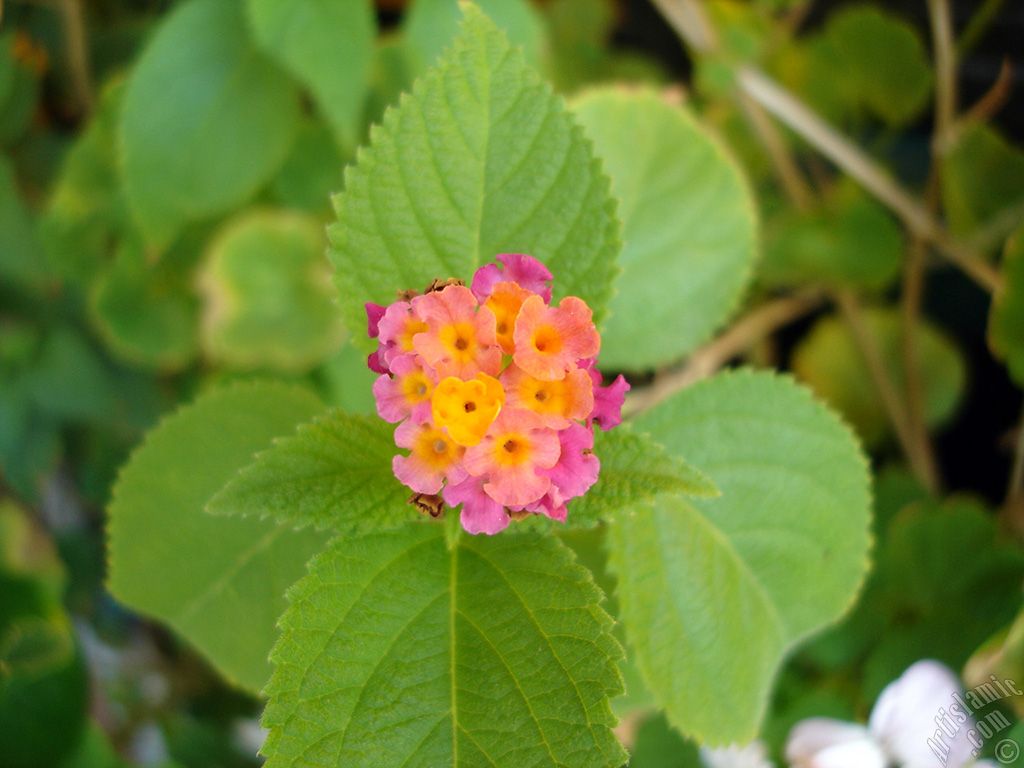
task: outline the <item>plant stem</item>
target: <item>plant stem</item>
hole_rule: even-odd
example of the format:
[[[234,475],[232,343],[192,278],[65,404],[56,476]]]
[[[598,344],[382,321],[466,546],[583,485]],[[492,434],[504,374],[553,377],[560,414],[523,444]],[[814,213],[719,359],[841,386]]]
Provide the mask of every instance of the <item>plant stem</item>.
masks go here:
[[[834,297],[879,394],[884,408],[893,426],[898,441],[917,479],[928,488],[932,488],[936,481],[929,474],[927,463],[923,460],[910,429],[908,415],[897,389],[888,372],[881,351],[864,320],[863,311],[855,294],[848,291],[837,291]]]
[[[84,115],[91,113],[95,103],[95,90],[89,57],[88,42],[81,0],[58,0],[58,6],[63,22],[66,40],[68,61],[72,83],[78,105]]]
[[[651,0],[662,15],[689,46],[699,53],[706,53],[714,51],[718,46],[718,40],[717,35],[699,0]]]
[[[744,94],[740,97],[742,105],[754,129],[767,149],[786,194],[797,210],[808,211],[813,207],[815,194],[809,185],[783,138],[764,109],[760,104]]]
[[[937,461],[924,417],[924,399],[918,339],[918,328],[923,300],[925,268],[927,259],[927,245],[919,238],[913,238],[905,265],[901,305],[902,334],[902,354],[906,383],[907,409],[907,425],[915,452],[919,456],[926,488],[932,493],[937,493],[941,485]]]
[[[1018,426],[1016,445],[1007,492],[1006,503],[1008,507],[1015,501],[1019,502],[1024,501],[1020,498],[1024,493],[1024,413]]]
[[[660,372],[651,384],[627,396],[623,412],[628,416],[635,415],[650,408],[698,380],[708,377],[759,341],[821,306],[824,298],[820,293],[807,293],[773,299],[744,315],[719,337],[695,352],[682,365]]]
[[[950,5],[948,0],[927,0],[932,37],[937,83],[933,147],[945,146],[950,132],[954,125],[957,108],[956,54]]]

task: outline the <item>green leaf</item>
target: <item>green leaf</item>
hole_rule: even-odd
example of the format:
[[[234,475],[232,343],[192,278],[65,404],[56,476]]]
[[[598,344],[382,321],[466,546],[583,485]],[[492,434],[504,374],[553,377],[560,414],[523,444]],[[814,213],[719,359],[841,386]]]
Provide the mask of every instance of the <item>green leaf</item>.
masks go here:
[[[878,445],[889,433],[891,426],[874,381],[846,323],[834,315],[820,318],[793,352],[791,363],[794,373],[841,413],[853,425],[864,442],[871,446]],[[941,426],[953,416],[964,393],[967,373],[965,360],[953,340],[928,321],[922,320],[916,326],[925,422],[932,427]],[[898,391],[905,391],[906,381],[902,350],[902,326],[898,310],[891,308],[865,309],[864,324],[877,345],[886,369]]]
[[[310,575],[289,591],[291,606],[281,620],[282,635],[271,656],[277,668],[267,690],[270,699],[262,723],[271,730],[262,752],[268,756],[267,768],[313,764],[349,768],[399,766],[509,766],[586,766],[590,768],[619,768],[627,758],[611,730],[614,720],[607,698],[622,691],[615,660],[622,650],[610,634],[611,618],[598,606],[602,596],[585,569],[575,564],[571,552],[554,537],[464,536],[451,550],[446,547],[442,525],[416,523],[398,531],[337,539],[311,564]]]
[[[166,18],[143,53],[127,85],[120,126],[120,143],[125,184],[132,209],[151,242],[164,247],[185,223],[224,213],[248,200],[282,164],[294,139],[299,111],[298,94],[289,79],[259,53],[249,40],[243,10],[236,0],[188,0]]]
[[[681,358],[725,322],[750,278],[756,245],[756,226],[753,201],[739,169],[721,145],[713,139],[688,111],[671,105],[651,90],[629,91],[608,88],[589,92],[575,104],[576,114],[587,131],[612,180],[612,191],[619,198],[625,245],[620,258],[623,269],[602,335],[601,363],[612,369],[641,370]]]
[[[849,620],[865,626],[869,643],[863,677],[867,701],[876,697],[883,687],[913,662],[924,657],[933,658],[960,670],[977,647],[1012,619],[1020,609],[1020,584],[1024,574],[1024,553],[999,532],[993,512],[971,496],[956,495],[944,500],[922,500],[909,505],[893,518],[878,550],[875,569],[861,602]]]
[[[988,331],[989,343],[997,357],[1005,361],[1010,374],[1019,385],[1024,387],[1024,225],[1021,225],[1007,245],[1002,265],[1003,285],[993,298]]]
[[[130,227],[130,216],[121,186],[117,155],[117,129],[125,88],[123,80],[115,79],[104,88],[97,107],[84,131],[77,137],[66,156],[54,189],[40,223],[41,238],[51,263],[63,278],[85,284],[91,281],[109,259],[115,239]]]
[[[445,48],[451,45],[459,30],[460,6],[458,0],[414,0],[409,7],[403,26],[403,30],[414,68],[418,74],[434,64]],[[478,0],[475,4],[496,26],[506,34],[511,45],[521,50],[527,64],[535,69],[539,67],[546,44],[543,19],[530,0]]]
[[[334,199],[340,222],[329,231],[346,325],[351,329],[365,328],[364,302],[391,303],[398,288],[424,288],[434,277],[471,279],[474,269],[501,253],[528,253],[543,261],[555,276],[555,295],[576,295],[586,300],[599,319],[612,292],[619,228],[605,178],[589,144],[557,98],[524,63],[522,54],[510,48],[504,36],[473,5],[465,5],[465,23],[453,46],[371,133],[371,142],[346,173],[345,191]]]
[[[0,154],[0,255],[0,284],[7,282],[19,287],[35,285],[45,273],[43,254],[32,219],[21,198],[12,167],[4,156]]]
[[[594,453],[601,463],[598,481],[586,494],[570,502],[565,527],[590,527],[602,520],[611,519],[618,510],[640,502],[649,501],[663,493],[708,497],[719,495],[717,488],[703,473],[667,451],[647,435],[632,434],[626,427],[620,426],[607,433],[599,431],[595,434]],[[540,529],[545,531],[552,525],[546,517],[534,516],[514,524],[512,530]]]
[[[319,401],[306,390],[278,383],[263,382],[214,389],[163,421],[134,453],[116,483],[108,513],[109,588],[114,596],[133,608],[163,620],[202,651],[228,679],[257,692],[271,675],[267,655],[276,637],[276,621],[285,607],[284,590],[302,574],[306,561],[324,546],[325,537],[312,531],[297,532],[265,520],[217,518],[203,513],[204,503],[276,436],[288,433],[323,409]]]
[[[785,654],[797,641],[838,618],[849,607],[866,571],[870,501],[866,460],[846,426],[793,381],[770,374],[740,371],[699,383],[639,417],[637,426],[704,469],[722,492],[719,498],[689,500],[664,493],[653,502],[623,509],[607,530],[611,569],[618,579],[617,594],[630,648],[647,684],[675,728],[713,745],[748,741],[756,734],[773,678]]]
[[[337,353],[327,360],[314,373],[328,405],[339,407],[350,413],[367,414],[377,414],[376,401],[371,388],[379,375],[368,368],[366,354],[354,346],[351,337]]]
[[[664,715],[659,713],[646,717],[637,731],[635,744],[631,751],[629,768],[704,768],[706,764],[700,758],[698,750],[694,743],[683,738],[680,734],[670,727]]]
[[[318,121],[307,120],[301,124],[293,149],[268,189],[272,200],[282,207],[299,209],[326,219],[332,214],[331,195],[341,189],[344,163],[327,125]]]
[[[803,212],[788,209],[767,228],[767,243],[760,276],[767,285],[799,285],[810,282],[824,282],[832,285],[878,291],[889,287],[899,274],[904,254],[903,236],[899,225],[885,209],[852,184],[842,184],[819,211]]]
[[[127,360],[165,371],[180,370],[192,362],[198,350],[198,299],[192,286],[193,276],[190,266],[181,264],[184,250],[190,258],[195,243],[189,241],[173,247],[169,253],[153,264],[138,237],[126,237],[121,244],[114,261],[103,271],[94,284],[90,297],[94,323],[110,347]]]
[[[367,93],[371,57],[376,31],[376,22],[372,3],[367,0],[248,0],[247,5],[257,41],[267,54],[278,60],[311,89],[321,110],[334,128],[341,148],[353,150],[358,143],[365,99]]]
[[[14,768],[48,768],[59,763],[78,741],[89,705],[89,676],[84,660],[76,647],[76,635],[70,619],[48,587],[34,578],[9,573],[0,568],[0,721],[4,726],[0,731],[0,747],[5,765]]]
[[[212,243],[200,281],[206,302],[202,331],[203,345],[210,356],[226,365],[244,369],[265,366],[281,370],[302,372],[310,369],[342,344],[345,333],[334,300],[329,264],[323,257],[325,242],[322,223],[308,215],[287,211],[257,210],[244,212],[226,224]]]
[[[551,77],[560,91],[570,93],[606,74],[610,64],[609,42],[616,24],[616,9],[613,0],[552,0],[542,6],[551,39],[549,68]]]
[[[988,126],[976,126],[961,136],[952,151],[945,156],[941,168],[942,192],[951,230],[955,235],[970,236],[977,229],[1006,219],[1009,223],[1008,232],[1024,215],[1024,151],[1018,146],[1011,144],[998,132]]]
[[[9,28],[0,38],[0,145],[12,145],[25,136],[29,129],[36,111],[41,89],[40,84],[40,73],[32,63],[21,60],[15,52],[18,36],[26,34]],[[33,48],[32,55],[37,55],[40,46],[25,35],[24,39]]]
[[[932,85],[932,75],[929,57],[917,29],[898,16],[871,4],[848,5],[830,17],[816,46],[812,46],[809,76],[817,81],[811,88],[816,91],[831,91],[838,99],[839,106],[845,113],[852,109],[864,109],[892,126],[902,126],[914,119],[927,104]]]
[[[42,411],[71,421],[88,422],[104,422],[114,417],[116,407],[114,390],[116,385],[109,365],[102,359],[94,346],[71,326],[60,326],[46,336],[34,368],[27,373],[31,398]]]
[[[415,514],[406,502],[409,492],[395,477],[392,470],[392,458],[397,452],[392,427],[377,416],[357,416],[335,409],[300,427],[295,435],[278,439],[272,448],[257,455],[255,462],[241,471],[206,505],[210,513],[270,517],[296,528],[312,525],[319,529],[332,528],[338,532],[366,531],[398,526],[414,518]]]

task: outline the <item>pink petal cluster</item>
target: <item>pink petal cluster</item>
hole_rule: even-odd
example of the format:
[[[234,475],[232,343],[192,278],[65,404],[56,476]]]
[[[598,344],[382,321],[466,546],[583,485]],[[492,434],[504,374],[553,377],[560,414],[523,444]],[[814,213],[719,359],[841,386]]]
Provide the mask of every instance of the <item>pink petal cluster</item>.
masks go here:
[[[367,364],[380,375],[374,386],[378,413],[396,425],[396,444],[410,452],[393,458],[395,476],[417,494],[438,495],[452,508],[462,504],[461,521],[466,532],[494,534],[508,526],[512,518],[535,513],[564,522],[569,501],[587,492],[598,478],[600,462],[593,452],[595,424],[606,431],[621,423],[621,408],[629,385],[621,375],[607,387],[595,365],[601,342],[588,305],[572,295],[552,305],[551,274],[535,257],[505,253],[476,272],[469,288],[457,280],[435,281],[424,295],[409,297],[408,291],[388,307],[367,303],[368,333],[380,343]]]

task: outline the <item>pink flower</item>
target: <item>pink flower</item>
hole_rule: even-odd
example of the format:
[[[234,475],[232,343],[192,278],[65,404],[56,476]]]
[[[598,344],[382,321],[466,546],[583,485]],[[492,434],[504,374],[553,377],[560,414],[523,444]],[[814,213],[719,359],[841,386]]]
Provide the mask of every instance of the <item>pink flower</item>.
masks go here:
[[[608,386],[597,386],[601,380],[601,375],[595,369],[591,369],[591,378],[593,379],[596,373],[596,382],[593,390],[594,400],[594,407],[588,419],[588,425],[595,423],[605,432],[622,423],[621,409],[624,403],[625,393],[631,387],[621,374]]]
[[[572,296],[562,299],[557,308],[546,306],[540,296],[534,295],[524,301],[517,319],[514,335],[515,349],[513,359],[518,366],[535,378],[543,380],[561,379],[575,366],[579,360],[596,356],[600,347],[600,338],[593,323],[591,309],[580,299]]]
[[[480,443],[466,450],[465,467],[471,475],[488,478],[483,487],[490,497],[505,506],[521,507],[536,501],[548,491],[552,481],[537,470],[552,468],[559,459],[560,448],[557,432],[545,427],[540,417],[530,411],[514,408],[503,408]]]
[[[391,376],[385,373],[376,380],[373,387],[378,414],[388,422],[396,423],[412,414],[415,407],[425,402],[429,403],[437,382],[433,373],[424,367],[421,361],[415,353],[396,356],[391,363],[390,370]]]
[[[412,303],[404,301],[397,301],[388,306],[378,323],[380,346],[379,356],[385,364],[389,365],[395,357],[412,352],[414,348],[413,344],[415,337],[427,330],[427,325],[413,313]]]
[[[556,504],[562,504],[587,492],[597,481],[600,469],[600,460],[592,452],[594,440],[593,432],[586,427],[575,423],[558,433],[560,445],[560,455],[556,464],[549,469],[539,470],[539,474],[549,477],[551,481],[550,495]]]
[[[413,346],[429,366],[434,367],[440,379],[452,376],[462,379],[470,379],[481,372],[497,377],[501,368],[501,351],[496,342],[494,313],[485,307],[479,307],[471,291],[464,286],[451,285],[441,290],[414,299],[415,313],[427,329],[413,338]]]
[[[465,480],[454,484],[450,482],[441,493],[447,505],[455,507],[462,503],[461,522],[464,529],[471,534],[485,533],[491,535],[499,532],[509,526],[510,518],[504,506],[493,499],[482,489],[486,478],[469,476]]]
[[[549,284],[553,277],[549,270],[535,258],[521,254],[502,254],[495,257],[502,267],[492,263],[484,265],[477,270],[472,281],[472,291],[480,302],[484,302],[491,294],[496,284],[505,281],[517,283],[521,287],[540,295],[545,304],[551,301],[552,290]]]
[[[368,327],[368,334],[369,338],[377,338],[379,335],[379,322],[386,312],[386,307],[368,301],[364,306],[367,315]]]
[[[440,492],[445,478],[452,482],[458,482],[465,478],[466,471],[462,461],[466,449],[456,444],[447,434],[433,426],[429,418],[429,409],[422,407],[417,410],[416,417],[401,423],[395,431],[396,445],[412,450],[409,456],[395,456],[393,460],[393,472],[401,482],[417,493],[436,494]]]
[[[542,514],[551,519],[560,522],[564,522],[567,518],[567,505],[557,501],[553,493],[549,491],[542,496],[539,500],[530,504],[525,507],[525,511],[537,514]]]

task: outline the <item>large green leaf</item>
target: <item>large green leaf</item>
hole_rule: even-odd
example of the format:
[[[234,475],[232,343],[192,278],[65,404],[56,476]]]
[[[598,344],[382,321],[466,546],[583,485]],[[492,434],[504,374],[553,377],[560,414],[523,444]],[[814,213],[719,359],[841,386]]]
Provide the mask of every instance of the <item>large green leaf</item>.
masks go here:
[[[234,0],[188,0],[167,17],[140,58],[129,81],[121,114],[120,139],[124,180],[132,209],[143,229],[156,245],[167,245],[183,224],[226,212],[250,198],[284,161],[296,133],[299,105],[298,94],[290,80],[258,52],[249,39],[242,6]]]
[[[220,492],[211,499],[207,509],[214,514],[269,516],[295,527],[310,525],[342,532],[373,530],[399,526],[416,516],[406,502],[409,492],[395,477],[392,470],[392,457],[397,454],[392,427],[377,416],[357,416],[333,409],[310,424],[302,425],[294,436],[279,438],[273,447],[257,456],[256,462],[243,470]]]
[[[116,483],[109,509],[109,588],[115,597],[138,610],[163,620],[202,651],[226,677],[255,692],[261,688],[271,674],[267,656],[276,636],[275,622],[286,606],[283,591],[303,573],[305,562],[325,545],[326,537],[311,531],[297,532],[268,520],[219,518],[203,513],[206,501],[276,436],[288,433],[323,409],[319,401],[309,391],[285,384],[264,382],[216,388],[162,422],[134,453]]]
[[[391,303],[398,288],[422,289],[435,277],[471,278],[474,269],[500,253],[529,253],[544,262],[555,276],[555,295],[575,294],[588,302],[599,319],[611,294],[619,227],[608,192],[609,184],[580,129],[572,121],[558,97],[525,64],[521,53],[511,49],[504,35],[472,5],[466,5],[462,31],[434,69],[428,72],[372,132],[370,146],[361,150],[356,165],[347,169],[345,191],[335,198],[340,223],[331,228],[332,251],[346,324],[351,329],[365,328],[364,302]]]
[[[201,335],[207,353],[217,361],[239,368],[271,367],[276,369],[301,372],[308,370],[340,347],[345,332],[334,302],[335,291],[330,278],[330,266],[323,257],[325,242],[322,223],[311,216],[291,211],[257,210],[244,212],[228,222],[213,241],[200,279],[206,301]]]
[[[993,299],[988,332],[990,345],[997,356],[1005,361],[1012,377],[1020,386],[1024,387],[1024,225],[1021,225],[1007,245],[1002,266],[1003,286]]]
[[[838,618],[848,608],[866,570],[870,503],[867,463],[847,428],[803,389],[784,377],[746,371],[724,374],[691,387],[643,415],[637,422],[670,450],[702,467],[721,490],[720,498],[688,499],[666,494],[651,502],[623,510],[607,530],[611,567],[618,580],[617,594],[630,648],[650,690],[675,727],[713,745],[751,740],[765,709],[771,681],[785,654],[798,640]]]
[[[320,108],[333,127],[343,148],[354,149],[359,139],[365,98],[367,93],[371,58],[376,29],[373,5],[369,0],[247,0],[250,17],[258,41],[265,51],[291,70],[311,89]]]
[[[612,192],[619,198],[625,245],[620,258],[623,269],[602,335],[601,364],[614,369],[645,369],[682,357],[726,320],[750,277],[755,251],[756,229],[753,202],[740,171],[719,143],[710,137],[690,113],[667,103],[656,92],[605,89],[590,92],[576,103],[576,111],[612,179]]]
[[[848,326],[835,316],[826,316],[817,321],[808,334],[794,350],[791,363],[794,372],[818,394],[845,416],[865,443],[872,446],[879,444],[890,433],[891,423],[864,358]],[[965,360],[953,340],[928,321],[920,321],[917,326],[918,357],[921,370],[923,410],[926,423],[932,427],[941,426],[953,416],[964,393],[967,374]],[[897,310],[890,308],[873,308],[864,312],[864,325],[877,347],[890,377],[899,391],[905,391],[906,381],[902,341],[902,320]]]
[[[460,14],[458,0],[415,0],[410,5],[403,25],[403,29],[413,67],[419,72],[432,65],[457,34]],[[545,46],[545,29],[543,20],[530,0],[477,0],[476,4],[507,36],[512,45],[521,49],[527,63],[533,67],[539,67]]]
[[[423,523],[391,532],[339,538],[311,564],[311,574],[288,592],[292,605],[282,619],[282,636],[271,655],[277,668],[267,690],[270,700],[262,723],[271,730],[264,748],[268,768],[305,765],[387,768],[567,766],[619,768],[627,757],[610,729],[614,722],[607,698],[621,692],[621,680],[615,662],[622,650],[609,633],[612,621],[599,605],[602,595],[585,569],[575,564],[570,551],[554,537],[465,537],[448,550],[441,525]]]

